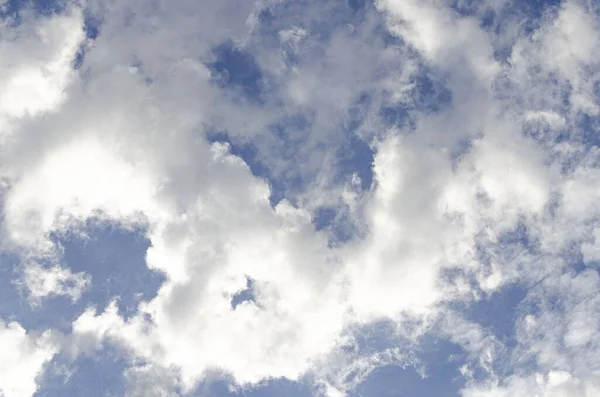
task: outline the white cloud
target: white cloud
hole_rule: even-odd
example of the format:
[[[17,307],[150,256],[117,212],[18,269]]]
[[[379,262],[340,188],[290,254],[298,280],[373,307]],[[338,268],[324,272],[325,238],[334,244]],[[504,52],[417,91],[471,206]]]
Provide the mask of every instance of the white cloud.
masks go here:
[[[517,348],[512,352],[511,362],[515,374],[507,378],[470,384],[463,391],[464,397],[487,396],[528,396],[532,395],[547,396],[598,396],[600,391],[597,386],[598,378],[598,366],[597,362],[598,346],[597,336],[600,329],[598,318],[598,291],[600,279],[597,272],[593,270],[586,270],[577,275],[556,273],[550,275],[530,290],[526,300],[525,308],[535,308],[535,311],[524,309],[517,320],[516,327]],[[532,369],[536,372],[535,376],[531,375]]]
[[[386,349],[377,352],[365,354],[351,341],[346,341],[344,345],[330,354],[322,365],[323,372],[318,375],[317,383],[320,387],[320,392],[327,397],[336,397],[345,396],[348,392],[353,390],[365,380],[376,369],[387,366],[396,366],[408,370],[416,371],[421,377],[425,377],[423,370],[423,364],[418,360],[413,352],[405,346]]]
[[[6,195],[4,228],[9,240],[8,247],[29,256],[40,257],[60,255],[48,235],[78,227],[87,218],[98,217],[123,223],[142,222],[148,225],[148,236],[153,246],[148,252],[148,266],[166,273],[167,279],[156,298],[141,310],[151,316],[153,326],[146,325],[142,315],[126,321],[111,308],[95,317],[89,311],[74,324],[74,336],[81,346],[99,347],[104,336],[124,345],[135,354],[163,367],[174,365],[180,369],[185,388],[190,389],[208,371],[216,368],[230,372],[239,383],[257,383],[266,378],[284,376],[294,380],[312,367],[316,360],[336,346],[337,338],[344,326],[347,308],[343,300],[345,285],[338,257],[327,248],[326,236],[313,230],[309,213],[284,201],[274,209],[269,205],[267,184],[253,177],[241,160],[228,154],[224,145],[208,145],[196,136],[203,117],[202,105],[212,106],[205,97],[196,98],[190,87],[217,93],[208,84],[206,69],[199,62],[177,59],[188,50],[179,47],[170,54],[176,66],[169,65],[171,76],[156,75],[154,84],[147,89],[137,74],[125,73],[120,65],[112,68],[103,55],[117,63],[122,54],[117,50],[109,55],[102,52],[111,33],[110,24],[91,50],[85,64],[93,65],[87,84],[74,83],[60,112],[43,120],[47,138],[37,144],[38,132],[30,125],[23,127],[23,141],[5,145],[8,160],[5,169],[10,187]],[[245,276],[256,280],[256,304],[246,303],[231,310],[231,297],[245,285]],[[66,293],[57,282],[36,283],[39,296]],[[163,70],[159,61],[142,57],[144,68]],[[78,112],[81,121],[72,123],[72,112]],[[117,37],[120,43],[128,44],[126,33]],[[37,280],[54,280],[50,274],[42,274]],[[134,35],[139,27],[133,23],[127,31]],[[41,156],[34,156],[29,145],[36,146]],[[146,120],[141,114],[158,115]],[[254,344],[244,343],[249,338],[256,340]],[[181,98],[192,98],[192,104]]]
[[[600,389],[595,386],[592,382],[587,381],[583,381],[566,372],[554,371],[547,374],[539,374],[526,378],[510,378],[504,385],[478,388],[463,393],[463,397],[519,397],[523,396],[556,397],[573,397],[577,396],[588,397],[595,397],[600,396]]]
[[[208,197],[197,210],[189,209],[185,221],[179,224],[169,223],[166,228],[183,229],[188,242],[168,254],[159,252],[165,247],[174,247],[161,242],[170,238],[164,231],[150,236],[155,245],[148,253],[149,265],[164,270],[170,279],[162,286],[158,296],[141,310],[151,316],[153,325],[146,325],[142,315],[125,322],[113,309],[98,315],[88,312],[74,323],[74,336],[100,341],[107,337],[131,349],[134,353],[166,368],[173,365],[180,368],[185,388],[189,391],[210,369],[229,371],[239,383],[257,383],[267,377],[284,377],[296,379],[310,368],[315,359],[331,350],[344,324],[344,310],[341,302],[342,284],[335,282],[336,263],[327,257],[325,236],[311,236],[309,218],[284,202],[277,207],[277,214],[271,210],[263,190],[249,184],[233,203],[219,203]],[[242,303],[232,310],[231,301],[234,294],[245,287],[245,275],[255,280],[255,303]],[[201,212],[203,208],[210,208],[221,216],[217,225]],[[233,207],[245,214],[246,220],[225,215],[233,212]],[[171,258],[179,258],[181,262],[175,264]],[[231,197],[220,194],[215,198]],[[239,167],[236,161],[229,166]]]
[[[156,368],[150,365],[134,367],[128,369],[125,374],[127,387],[125,396],[130,397],[173,397],[178,395],[176,391],[178,384],[177,375],[171,371]]]
[[[464,396],[517,396],[523,389],[546,396],[596,395],[589,372],[599,324],[594,320],[598,281],[591,272],[564,275],[561,249],[586,240],[583,253],[586,262],[598,256],[587,234],[595,228],[597,170],[592,157],[571,173],[561,173],[561,161],[581,147],[575,142],[558,147],[548,142],[560,130],[573,131],[578,111],[595,113],[586,68],[596,62],[597,29],[581,4],[569,1],[532,37],[519,37],[507,64],[494,58],[496,42],[474,17],[461,17],[440,1],[378,1],[377,8],[387,17],[387,28],[413,48],[387,47],[375,32],[377,12],[370,12],[363,22],[334,32],[322,44],[318,34],[297,24],[277,28],[276,50],[260,40],[255,4],[178,1],[167,7],[136,1],[90,3],[92,12],[104,17],[101,36],[90,47],[80,72],[72,72],[70,64],[83,38],[80,12],[28,21],[0,50],[19,61],[2,65],[6,98],[0,94],[0,133],[11,137],[2,142],[0,172],[7,186],[3,199],[3,249],[19,254],[25,263],[24,279],[33,300],[60,294],[76,299],[89,282],[85,275],[58,266],[61,253],[50,235],[79,230],[87,219],[115,222],[126,228],[143,225],[151,244],[146,257],[147,266],[167,276],[155,299],[141,305],[139,314],[124,319],[114,303],[101,313],[88,308],[73,324],[73,353],[95,354],[108,340],[148,365],[128,370],[131,395],[142,395],[150,387],[167,396],[178,385],[188,392],[213,371],[224,371],[242,386],[280,377],[297,380],[313,371],[332,397],[357,385],[343,376],[357,370],[361,380],[378,365],[414,363],[399,349],[366,357],[341,354],[347,327],[387,318],[402,328],[407,313],[427,322],[414,338],[433,329],[457,344],[499,384],[469,384]],[[544,304],[554,288],[566,297],[559,312],[550,307],[520,319],[518,355],[535,358],[539,374],[496,379],[493,362],[505,353],[502,344],[481,327],[458,316],[439,316],[444,302],[490,294],[510,281],[537,282],[545,275],[544,295],[528,295]],[[254,51],[258,63],[278,87],[262,107],[233,98],[211,83],[210,71],[203,63],[212,60],[211,48],[232,37],[235,45]],[[343,139],[339,130],[364,92],[374,101],[357,133],[373,139],[375,188],[362,194],[335,182],[335,154]],[[293,206],[287,199],[271,208],[267,182],[252,175],[247,165],[224,144],[208,144],[203,137],[207,125],[257,144],[259,155],[278,177],[293,172],[314,177]],[[453,101],[436,113],[413,106],[414,130],[389,128],[378,113],[382,105],[410,104],[420,61],[445,78]],[[311,210],[324,203],[344,203],[362,232],[345,244],[330,248],[326,233],[313,230]],[[284,114],[312,116],[297,153],[289,157],[284,143],[263,133]],[[521,223],[540,244],[540,253],[527,253],[519,246],[504,247],[501,236]],[[248,277],[253,280],[253,300],[231,307],[232,296],[246,287]],[[569,108],[564,110],[558,99],[569,84],[574,87]],[[524,128],[549,128],[543,139],[523,134]],[[35,373],[52,354],[35,360]],[[456,279],[441,278],[443,271],[456,271]],[[478,249],[490,254],[489,263],[478,257]],[[301,60],[288,65],[287,51]],[[51,262],[49,268],[35,265],[37,259]],[[316,8],[306,15],[328,16]]]
[[[50,18],[35,18],[25,11],[23,16],[24,22],[15,28],[10,21],[5,19],[0,22],[0,33],[2,37],[0,44],[0,67],[3,72],[0,81],[0,139],[4,139],[14,127],[11,125],[18,119],[25,116],[34,116],[44,112],[55,111],[65,99],[64,92],[73,76],[72,64],[75,54],[84,38],[81,13],[76,8],[64,14]]]
[[[59,350],[50,332],[39,334],[27,333],[20,324],[14,322],[7,324],[0,321],[0,355],[1,359],[0,364],[0,395],[7,397],[32,397],[38,388],[36,378],[43,372],[43,367]]]
[[[24,273],[22,282],[28,291],[28,296],[30,300],[34,305],[39,304],[42,299],[55,295],[65,295],[70,297],[73,302],[77,301],[85,289],[89,287],[92,279],[84,273],[73,274],[69,268],[61,267],[56,265],[49,268],[45,268],[38,264],[27,264],[24,268]]]
[[[106,212],[103,216],[112,219],[126,219],[134,217],[139,213],[153,210],[151,200],[157,189],[155,181],[149,181],[134,164],[129,164],[108,151],[97,138],[82,138],[56,148],[51,152],[44,154],[32,168],[28,169],[25,177],[13,183],[5,204],[6,219],[4,224],[11,242],[16,245],[30,247],[35,250],[42,250],[41,255],[49,242],[44,240],[50,230],[66,230],[68,227],[95,215],[95,211],[102,210]]]
[[[349,298],[359,320],[372,320],[382,316],[393,318],[403,311],[422,313],[441,296],[436,284],[439,270],[443,267],[451,264],[447,255],[448,248],[461,243],[464,239],[461,229],[444,218],[446,208],[440,194],[451,171],[451,164],[446,156],[427,147],[415,137],[396,137],[392,135],[379,145],[374,167],[377,186],[367,207],[367,223],[371,229],[365,241],[349,247],[345,260],[351,283]]]

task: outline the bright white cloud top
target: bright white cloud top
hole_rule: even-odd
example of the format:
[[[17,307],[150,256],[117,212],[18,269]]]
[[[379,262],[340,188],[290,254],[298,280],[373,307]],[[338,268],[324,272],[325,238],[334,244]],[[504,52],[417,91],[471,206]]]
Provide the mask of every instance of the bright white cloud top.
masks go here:
[[[26,3],[0,0],[0,265],[4,304],[0,305],[0,397],[23,397],[61,395],[206,396],[242,393],[259,395],[276,382],[299,385],[296,394],[321,396],[422,395],[477,397],[600,397],[600,5],[590,1],[429,0],[327,1],[306,0],[216,1],[75,1]],[[422,376],[419,392],[399,382],[380,385],[379,393],[364,386],[384,367]],[[92,252],[91,248],[107,228],[123,236]],[[441,361],[449,363],[447,389],[433,376]],[[126,255],[134,238],[147,242],[133,258]],[[437,342],[452,346],[454,353],[431,353]],[[89,371],[86,362],[95,362],[107,372]]]

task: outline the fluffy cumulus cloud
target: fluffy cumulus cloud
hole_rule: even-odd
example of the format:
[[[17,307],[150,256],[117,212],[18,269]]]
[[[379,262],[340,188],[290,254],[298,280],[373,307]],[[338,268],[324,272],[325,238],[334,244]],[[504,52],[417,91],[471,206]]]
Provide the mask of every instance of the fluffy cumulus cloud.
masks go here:
[[[298,385],[295,393],[328,396],[419,394],[471,397],[600,397],[600,213],[599,200],[600,8],[593,2],[571,0],[524,3],[509,0],[247,1],[66,1],[58,2],[0,2],[0,276],[7,303],[0,306],[0,396],[82,395],[76,385],[105,385],[93,395],[160,396],[201,396],[252,393],[275,384]],[[387,367],[401,372],[400,381],[369,389]],[[99,231],[110,229],[126,236],[98,249]],[[148,243],[132,259],[129,236]]]
[[[57,352],[58,348],[56,341],[54,341],[50,330],[38,335],[26,332],[16,321],[8,324],[0,323],[0,352],[3,358],[0,367],[1,378],[0,383],[0,389],[5,397],[32,395],[37,391],[36,378],[42,370],[44,365],[48,363]]]

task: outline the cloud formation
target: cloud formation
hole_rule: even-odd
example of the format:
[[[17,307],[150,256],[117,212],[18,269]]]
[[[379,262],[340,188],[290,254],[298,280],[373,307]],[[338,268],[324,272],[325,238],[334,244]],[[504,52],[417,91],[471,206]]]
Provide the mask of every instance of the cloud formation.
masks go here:
[[[49,363],[76,366],[77,360],[115,348],[127,363],[124,378],[126,395],[202,395],[201,384],[219,381],[250,390],[276,378],[307,383],[316,395],[347,396],[372,373],[385,365],[411,368],[426,378],[429,364],[421,357],[425,339],[433,337],[457,345],[464,359],[456,371],[463,397],[522,396],[600,396],[599,352],[598,191],[599,26],[595,4],[570,0],[532,10],[509,1],[464,2],[383,0],[374,2],[258,1],[93,1],[67,2],[55,12],[41,13],[32,7],[12,11],[3,4],[0,32],[0,109],[1,249],[16,286],[33,308],[67,297],[76,312],[62,330],[38,324],[26,330],[25,319],[13,318],[0,331],[0,343],[17,364],[0,368],[0,396],[32,396],[43,384]],[[66,237],[92,240],[89,225],[109,225],[147,238],[146,269],[165,278],[160,287],[129,314],[120,309],[118,296],[106,307],[81,299],[100,282],[85,265],[66,262]],[[510,286],[522,288],[524,297],[511,310],[505,337],[477,318],[476,305],[495,300]],[[360,335],[376,333],[383,323],[391,328],[380,347],[365,346]]]

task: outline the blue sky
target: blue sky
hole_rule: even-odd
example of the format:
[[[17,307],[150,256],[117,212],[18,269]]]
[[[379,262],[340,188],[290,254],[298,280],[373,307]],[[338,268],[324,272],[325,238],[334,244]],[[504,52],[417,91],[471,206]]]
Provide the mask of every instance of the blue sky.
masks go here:
[[[586,0],[511,1],[505,0],[192,1],[188,0],[0,1],[0,397],[65,396],[322,397],[600,397],[600,206],[600,139],[600,5]]]

